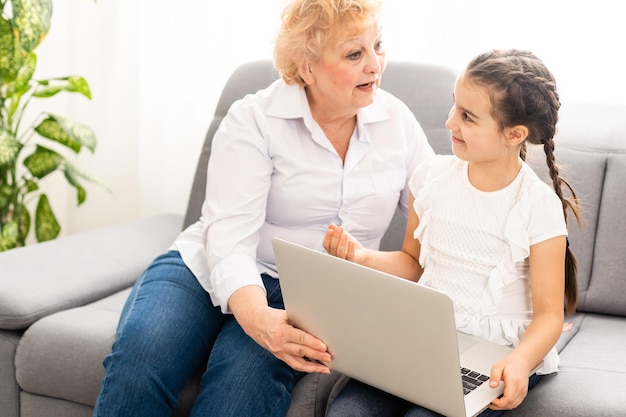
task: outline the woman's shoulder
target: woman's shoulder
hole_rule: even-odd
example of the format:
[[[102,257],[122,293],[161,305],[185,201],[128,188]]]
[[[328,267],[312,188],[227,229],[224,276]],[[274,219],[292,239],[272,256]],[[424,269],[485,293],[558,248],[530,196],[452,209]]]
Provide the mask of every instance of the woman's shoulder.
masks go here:
[[[234,102],[229,109],[229,113],[237,112],[244,114],[249,113],[259,116],[266,116],[275,117],[279,119],[288,119],[302,117],[307,110],[306,99],[306,95],[303,88],[294,84],[287,84],[281,79],[277,79],[268,86],[253,93],[249,93]]]
[[[292,91],[300,88],[295,85],[288,85],[281,79],[276,79],[270,84],[254,92],[249,92],[242,97],[234,101],[232,106],[243,106],[262,105],[275,101],[277,97],[283,96],[286,94],[293,96],[296,92]],[[290,90],[292,94],[289,94]]]

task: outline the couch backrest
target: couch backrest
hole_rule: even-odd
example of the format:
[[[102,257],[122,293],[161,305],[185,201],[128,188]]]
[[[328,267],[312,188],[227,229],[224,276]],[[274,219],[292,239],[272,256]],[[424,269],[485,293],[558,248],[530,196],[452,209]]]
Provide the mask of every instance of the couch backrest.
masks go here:
[[[570,105],[565,104],[561,110],[558,128],[556,157],[563,174],[572,184],[582,202],[584,222],[582,229],[578,228],[574,218],[570,216],[568,224],[571,245],[579,261],[579,286],[580,292],[579,311],[626,315],[626,117],[626,106]],[[404,101],[414,113],[422,125],[436,153],[450,153],[449,131],[444,126],[452,101],[451,95],[456,75],[450,69],[435,65],[410,62],[389,62],[381,86]],[[270,60],[245,63],[235,71],[224,88],[206,137],[199,160],[184,223],[186,227],[198,219],[205,194],[206,170],[213,135],[232,103],[247,94],[268,86],[278,76]],[[381,244],[381,249],[392,250],[401,247],[406,221],[397,212]],[[535,148],[529,152],[528,162],[548,181],[543,150]]]
[[[563,177],[567,179],[574,188],[581,202],[583,223],[580,229],[573,216],[568,216],[568,225],[570,244],[579,261],[579,311],[621,315],[626,315],[626,117],[626,106],[609,106],[564,104],[560,110],[555,156]],[[534,148],[527,159],[539,174],[547,180],[546,158],[541,148]]]

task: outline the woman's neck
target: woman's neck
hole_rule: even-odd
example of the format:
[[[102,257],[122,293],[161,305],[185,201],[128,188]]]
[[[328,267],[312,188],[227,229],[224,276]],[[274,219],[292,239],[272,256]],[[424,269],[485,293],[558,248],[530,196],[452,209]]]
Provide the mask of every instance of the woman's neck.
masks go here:
[[[342,111],[337,111],[333,109],[328,105],[322,105],[312,97],[307,88],[307,97],[311,112],[313,118],[320,127],[329,141],[333,146],[342,160],[345,160],[350,140],[354,131],[356,124],[356,112],[351,110],[345,109]]]
[[[350,140],[353,134],[356,124],[356,115],[348,118],[338,119],[330,121],[320,121],[316,119],[316,121],[333,147],[344,162],[348,149]]]

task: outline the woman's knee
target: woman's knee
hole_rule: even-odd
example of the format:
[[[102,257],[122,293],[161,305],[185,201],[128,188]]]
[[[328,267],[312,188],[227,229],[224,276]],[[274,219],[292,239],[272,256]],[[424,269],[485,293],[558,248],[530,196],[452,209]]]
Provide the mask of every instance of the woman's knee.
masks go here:
[[[226,318],[219,310],[213,306],[207,294],[180,258],[177,252],[168,252],[155,260],[140,278],[130,294],[119,323],[116,339],[113,345],[113,360],[128,367],[145,367],[144,371],[155,368],[163,369],[165,373],[169,369],[191,369],[200,365],[206,358]]]

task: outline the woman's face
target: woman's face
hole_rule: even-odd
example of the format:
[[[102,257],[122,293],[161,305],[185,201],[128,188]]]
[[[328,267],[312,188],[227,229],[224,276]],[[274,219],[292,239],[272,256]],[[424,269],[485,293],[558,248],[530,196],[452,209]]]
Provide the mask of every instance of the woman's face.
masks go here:
[[[327,111],[339,115],[354,116],[359,109],[372,103],[380,83],[381,75],[385,67],[385,54],[382,46],[380,26],[373,25],[363,33],[353,34],[342,34],[332,38],[328,45],[323,49],[320,59],[302,69],[302,77],[306,83],[307,94],[312,111]]]

